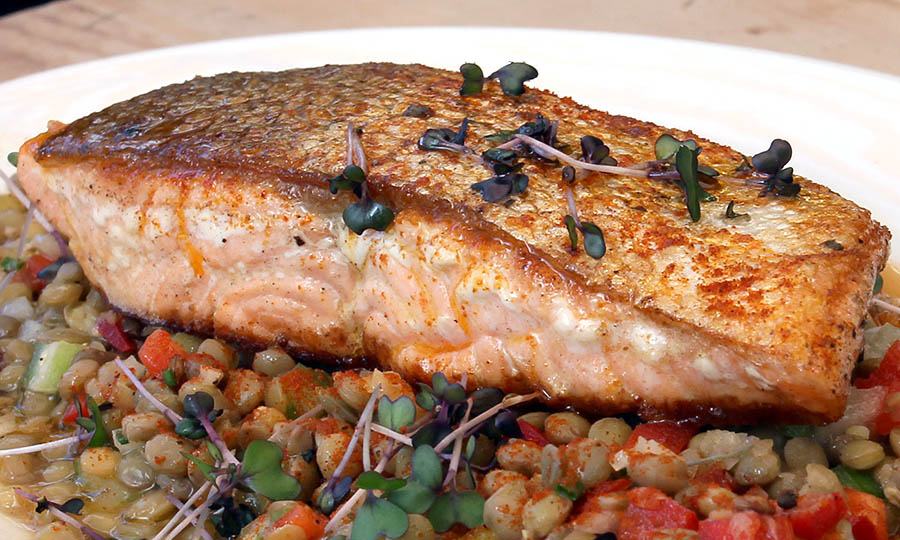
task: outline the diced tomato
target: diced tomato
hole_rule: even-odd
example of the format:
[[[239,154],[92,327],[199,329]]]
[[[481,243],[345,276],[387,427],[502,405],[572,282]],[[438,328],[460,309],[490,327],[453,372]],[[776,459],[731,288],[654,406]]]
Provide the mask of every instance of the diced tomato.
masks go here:
[[[879,497],[849,488],[846,491],[846,499],[850,515],[853,535],[856,540],[888,540],[888,533],[885,501]]]
[[[818,540],[837,525],[847,512],[847,505],[840,493],[835,492],[828,494],[808,494],[800,496],[796,507],[788,511],[795,535],[805,540]]]
[[[86,394],[78,394],[73,402],[71,402],[65,411],[62,418],[63,423],[68,424],[74,423],[77,418],[82,417],[87,417],[89,414],[86,404]]]
[[[751,510],[734,514],[728,518],[712,520],[708,519],[700,522],[698,531],[700,540],[794,540],[794,535],[787,515],[763,516]]]
[[[603,482],[589,489],[586,494],[598,495],[607,493],[611,493],[621,491],[625,491],[633,484],[630,478],[621,478],[619,479]]]
[[[635,427],[624,447],[627,449],[633,447],[637,442],[639,437],[649,440],[653,440],[668,448],[676,453],[681,453],[688,445],[691,439],[698,432],[698,425],[694,422],[676,422],[668,420],[641,424]]]
[[[108,320],[103,317],[98,317],[97,322],[97,329],[101,336],[105,339],[116,349],[122,352],[131,352],[136,348],[134,343],[125,333],[121,325],[121,321],[117,318],[113,321]]]
[[[733,491],[735,487],[734,481],[725,469],[720,467],[711,470],[695,478],[692,482],[699,483],[708,483],[715,484],[719,486]]]
[[[305,534],[305,538],[310,539],[319,539],[325,534],[325,526],[329,520],[325,516],[317,512],[307,505],[301,502],[297,502],[295,506],[269,528],[268,532],[273,532],[287,525],[292,525],[300,528]]]
[[[138,355],[142,363],[146,366],[148,373],[151,377],[159,377],[165,370],[169,368],[172,358],[177,355],[185,355],[184,351],[182,347],[172,340],[171,335],[163,329],[157,329],[148,337],[139,351]]]
[[[619,524],[619,530],[617,535],[620,540],[648,540],[652,538],[655,531],[662,529],[676,528],[692,530],[698,530],[698,520],[696,514],[655,488],[639,487],[628,491],[629,504]]]
[[[518,425],[522,433],[523,439],[534,443],[542,447],[550,444],[549,442],[540,430],[525,420],[518,420]]]
[[[40,254],[36,254],[29,258],[25,263],[24,267],[15,274],[13,280],[25,283],[33,291],[38,292],[46,286],[47,281],[37,277],[38,273],[54,261]]]
[[[870,388],[876,386],[885,386],[900,385],[900,340],[893,343],[888,349],[882,361],[879,366],[869,377],[859,378],[854,381],[854,385],[859,388]]]

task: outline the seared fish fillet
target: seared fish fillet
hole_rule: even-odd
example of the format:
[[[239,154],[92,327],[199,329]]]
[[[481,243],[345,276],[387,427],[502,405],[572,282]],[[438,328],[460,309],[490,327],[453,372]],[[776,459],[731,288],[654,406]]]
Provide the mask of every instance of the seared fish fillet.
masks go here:
[[[28,195],[69,240],[87,275],[120,309],[136,316],[248,342],[273,343],[331,360],[363,357],[417,380],[439,370],[457,380],[466,372],[470,386],[491,385],[513,392],[544,390],[549,401],[605,414],[639,410],[644,416],[699,417],[715,422],[809,422],[834,420],[842,414],[852,368],[862,345],[861,328],[876,274],[886,262],[889,234],[869,213],[824,187],[801,178],[798,197],[760,196],[760,186],[728,180],[709,190],[718,200],[702,203],[702,220],[691,222],[680,188],[668,182],[594,173],[573,185],[579,216],[603,229],[609,251],[599,260],[571,248],[563,218],[568,213],[560,164],[527,159],[528,190],[508,204],[488,203],[469,186],[492,175],[468,155],[418,149],[416,142],[427,128],[457,128],[464,117],[470,118],[468,145],[479,153],[496,145],[482,137],[534,120],[538,113],[559,122],[558,140],[576,149],[583,134],[600,137],[624,167],[654,159],[653,142],[663,133],[697,140],[704,149],[699,162],[730,174],[743,162],[741,154],[689,133],[589,109],[567,98],[533,89],[518,98],[505,97],[494,82],[480,96],[459,97],[460,74],[416,65],[366,64],[262,73],[228,73],[163,87],[39,135],[21,147],[18,176]],[[347,191],[332,196],[326,182],[345,166],[347,126],[362,128],[361,141],[369,160],[368,180],[374,199],[394,209],[397,217],[385,232],[352,233],[341,220],[341,210],[357,199]],[[429,106],[435,114],[426,120],[402,115],[411,104]],[[728,201],[751,218],[725,219]]]

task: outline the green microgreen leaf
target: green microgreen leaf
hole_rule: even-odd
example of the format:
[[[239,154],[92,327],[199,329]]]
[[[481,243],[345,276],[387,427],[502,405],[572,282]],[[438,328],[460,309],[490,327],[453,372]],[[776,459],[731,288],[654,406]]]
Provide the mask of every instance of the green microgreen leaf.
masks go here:
[[[459,523],[470,529],[483,525],[484,498],[478,493],[474,491],[458,491],[452,489],[439,497],[427,512],[426,516],[432,524],[436,532],[441,533],[448,531],[454,525]]]
[[[175,374],[173,369],[169,368],[170,369],[163,370],[162,374],[165,384],[171,389],[175,389],[177,386],[177,382]]]
[[[410,117],[424,119],[428,118],[433,115],[433,110],[429,107],[424,105],[414,104],[408,107],[401,116]]]
[[[731,200],[726,207],[725,218],[728,219],[734,219],[743,217],[747,217],[750,215],[747,213],[741,213],[735,212],[734,208],[735,202]]]
[[[18,161],[18,152],[10,152],[7,156],[8,162],[15,167],[17,167]]]
[[[572,501],[577,501],[586,490],[586,486],[579,480],[573,489],[561,484],[555,484],[553,487],[554,492],[560,496],[568,499]]]
[[[376,497],[369,492],[362,506],[358,510],[353,525],[350,540],[376,540],[383,535],[389,538],[397,538],[405,534],[409,526],[409,519],[407,513],[390,502]]]
[[[24,261],[16,258],[9,257],[7,256],[0,260],[0,267],[6,272],[11,272],[16,271],[24,267]]]
[[[443,373],[439,372],[432,375],[432,388],[435,394],[451,404],[461,403],[465,400],[466,396],[465,390],[463,386],[457,383],[450,383]]]
[[[206,417],[214,408],[214,399],[208,393],[200,391],[189,395],[184,398],[183,407],[186,416],[192,418]]]
[[[491,79],[498,79],[502,90],[508,96],[521,96],[525,91],[524,82],[538,77],[538,72],[535,68],[528,64],[520,62],[512,62],[492,73],[488,78]]]
[[[439,494],[443,480],[443,471],[440,458],[431,446],[424,445],[416,448],[412,456],[412,472],[406,485],[401,488],[391,492],[387,499],[409,513],[421,514],[425,512],[433,503]]]
[[[516,130],[502,130],[495,133],[488,135],[484,136],[483,139],[488,141],[502,143],[508,142],[516,132]]]
[[[88,396],[86,400],[86,404],[91,416],[94,426],[93,433],[87,444],[88,448],[104,446],[110,442],[110,437],[103,423],[100,409],[92,397]]]
[[[84,506],[84,501],[78,498],[71,498],[63,503],[58,505],[58,509],[66,513],[74,515],[79,515]]]
[[[243,474],[249,476],[272,469],[280,468],[283,457],[283,450],[277,445],[268,441],[254,440],[248,446],[243,457],[241,470]]]
[[[214,466],[188,453],[182,451],[181,455],[193,463],[194,463],[205,479],[211,482],[215,481],[213,474]]]
[[[583,222],[581,231],[584,237],[584,244],[585,252],[592,257],[596,259],[602,258],[606,252],[606,246],[604,237],[601,229],[594,224],[587,222]]]
[[[125,445],[129,443],[129,441],[122,431],[120,430],[115,430],[113,433],[117,443],[120,445]]]
[[[825,241],[820,244],[824,247],[831,249],[835,251],[844,251],[844,246],[834,239],[830,239]]]
[[[327,514],[331,513],[337,505],[341,503],[348,494],[352,485],[353,479],[349,477],[342,477],[334,486],[329,488],[328,486],[321,490],[317,502],[317,504],[322,511]]]
[[[501,402],[505,398],[505,393],[500,389],[493,387],[484,387],[477,390],[471,394],[472,402],[472,406],[470,416],[474,418]]]
[[[843,485],[884,499],[884,494],[880,485],[874,478],[872,471],[861,471],[850,468],[843,465],[838,465],[832,469]]]
[[[477,64],[471,63],[466,63],[460,66],[459,70],[463,78],[463,83],[460,89],[460,96],[466,96],[475,95],[482,92],[485,79],[482,69]]]
[[[878,274],[875,279],[873,289],[873,294],[878,294],[882,291],[883,285],[883,280],[882,275]]]
[[[564,220],[568,233],[572,250],[577,250],[578,245],[577,226],[575,221],[573,217],[567,214],[564,219]]]
[[[96,425],[94,421],[89,418],[84,417],[80,417],[75,419],[76,424],[77,424],[86,430],[86,431],[91,432],[95,429]]]
[[[479,193],[482,197],[484,201],[493,203],[502,201],[513,195],[523,193],[527,188],[529,181],[529,176],[519,173],[509,173],[492,177],[488,179],[471,185],[471,189]]]
[[[340,174],[328,180],[331,193],[335,194],[339,191],[353,191],[358,197],[361,193],[361,185],[366,179],[365,174],[360,167],[353,165],[348,165]]]
[[[274,500],[286,500],[295,499],[300,495],[301,487],[296,478],[284,472],[281,467],[281,462],[283,458],[283,450],[277,445],[268,441],[254,440],[248,445],[243,457],[241,470],[245,484],[259,494]]]
[[[277,470],[273,469],[260,472],[248,478],[244,481],[247,486],[257,493],[273,500],[293,500],[299,497],[301,490],[301,486],[296,478],[286,473],[279,467]]]
[[[518,154],[514,151],[510,149],[492,148],[482,153],[482,158],[488,161],[504,164],[508,166],[513,166],[518,159]]]
[[[396,401],[392,401],[389,397],[382,395],[378,403],[376,422],[381,425],[395,431],[400,431],[412,425],[415,420],[416,410],[412,399],[406,396],[400,396]]]
[[[365,230],[370,229],[378,231],[384,231],[392,222],[394,218],[394,212],[389,208],[373,200],[368,200],[364,199],[350,205],[343,211],[342,215],[344,223],[356,234],[362,234]]]
[[[770,144],[769,149],[754,155],[751,159],[751,163],[756,170],[765,174],[774,175],[780,171],[790,160],[792,156],[792,149],[790,144],[786,141],[782,139],[774,139]]]
[[[681,145],[681,141],[669,134],[662,134],[657,140],[655,144],[655,151],[656,159],[661,160],[667,160],[676,154]]]
[[[699,150],[693,150],[683,143],[676,152],[676,168],[681,176],[685,193],[688,210],[692,221],[699,221],[701,216],[700,205],[700,187],[697,178],[697,157]]]
[[[217,446],[211,441],[207,440],[205,443],[208,451],[213,459],[219,462],[223,462],[224,460],[221,452]]]
[[[195,418],[183,417],[176,425],[174,430],[177,435],[193,440],[198,440],[207,436],[207,432],[199,420]]]
[[[568,165],[563,167],[561,174],[563,180],[569,183],[573,183],[576,179],[576,171],[574,167]]]
[[[376,471],[366,471],[359,475],[356,481],[358,489],[379,490],[385,492],[393,491],[401,488],[405,486],[407,482],[401,478],[394,478],[388,479]]]
[[[419,406],[428,411],[434,410],[435,408],[440,402],[438,398],[433,392],[431,388],[426,385],[420,383],[420,390],[416,395],[416,401]]]
[[[715,169],[707,166],[699,165],[698,168],[698,172],[707,176],[711,177],[715,177],[721,174]]]

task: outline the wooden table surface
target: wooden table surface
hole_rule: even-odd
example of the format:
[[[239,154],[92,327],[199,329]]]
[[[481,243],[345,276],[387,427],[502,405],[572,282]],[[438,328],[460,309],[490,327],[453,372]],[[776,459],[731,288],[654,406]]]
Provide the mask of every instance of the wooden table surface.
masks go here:
[[[624,32],[685,38],[768,49],[840,62],[900,75],[900,0],[592,0],[526,0],[506,1],[464,0],[109,0],[61,0],[0,18],[0,81],[64,65],[141,50],[209,40],[308,30],[389,26],[523,26]]]

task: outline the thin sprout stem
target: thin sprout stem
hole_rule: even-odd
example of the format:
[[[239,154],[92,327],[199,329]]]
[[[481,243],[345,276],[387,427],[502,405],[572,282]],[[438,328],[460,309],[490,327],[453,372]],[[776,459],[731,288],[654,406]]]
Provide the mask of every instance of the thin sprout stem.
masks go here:
[[[214,498],[213,496],[209,496],[204,502],[195,509],[182,521],[164,537],[164,540],[172,540],[193,521],[199,518],[200,515],[211,505]],[[159,533],[154,539],[155,540],[159,537]],[[185,508],[190,505],[185,504]]]
[[[348,123],[348,130],[347,134],[348,140],[348,165],[352,165],[353,161],[364,173],[368,173],[366,156],[360,140],[352,122]]]
[[[329,480],[327,487],[329,489],[334,487],[340,477],[341,474],[348,464],[359,438],[365,424],[372,416],[376,402],[381,392],[381,386],[379,383],[373,391],[362,413],[346,450],[340,462]]]
[[[412,439],[407,436],[376,423],[371,423],[371,430],[386,436],[399,442],[404,445],[409,446],[413,445]]]
[[[198,419],[204,428],[210,440],[220,452],[227,463],[238,465],[241,464],[227,446],[224,440],[218,434],[207,416],[202,416]]]
[[[326,525],[325,530],[326,534],[330,532],[337,527],[340,523],[355,507],[358,503],[365,495],[367,490],[362,489],[358,489],[334,514]],[[383,471],[387,464],[394,454],[394,440],[389,441],[388,446],[378,463],[375,467],[374,471],[380,473]]]
[[[129,379],[138,391],[153,405],[158,409],[175,425],[183,419],[180,415],[162,403],[154,396],[147,389],[118,356],[113,360]]]
[[[76,528],[95,540],[106,540],[103,536],[80,522],[76,519],[56,507],[56,504],[51,502],[48,507],[49,512],[59,519]],[[32,502],[36,503],[40,500],[37,495],[30,493],[19,488],[15,488],[15,492],[20,496]]]
[[[24,252],[28,237],[28,233],[35,214],[36,208],[35,204],[31,202],[28,207],[22,233],[17,250],[17,258],[21,259]]]
[[[891,312],[900,314],[900,308],[888,302],[875,298],[873,298],[870,302],[876,306]]]
[[[353,141],[352,134],[354,127],[352,122],[348,122],[347,130],[346,134],[347,138],[347,146],[345,163],[346,167],[354,164],[353,151]]]
[[[573,158],[553,147],[524,134],[515,134],[513,140],[517,140],[529,146],[534,150],[540,150],[543,155],[551,155],[576,168],[619,175],[645,178],[649,175],[647,171],[615,166],[593,164],[580,161]]]
[[[213,540],[212,536],[203,528],[198,527],[200,520],[195,519],[190,522],[194,525],[201,537],[205,540]],[[186,507],[183,503],[173,496],[169,494],[164,495],[168,501],[179,510]]]
[[[573,219],[578,229],[581,230],[582,226],[580,219],[578,215],[577,209],[574,198],[574,194],[569,186],[564,186],[564,191],[566,198],[569,212]]]
[[[316,405],[315,407],[290,422],[279,427],[268,439],[270,442],[286,430],[291,429],[298,426],[302,421],[315,416],[324,411],[324,407],[321,405]]]
[[[462,447],[464,437],[457,437],[455,440],[451,459],[448,467],[448,471],[443,484],[445,487],[449,486],[451,482],[455,483]],[[468,398],[468,405],[462,421],[463,426],[469,419],[473,403],[473,398]]]
[[[72,436],[44,443],[21,447],[9,449],[0,450],[0,457],[14,455],[26,454],[38,452],[47,449],[65,446],[82,441],[90,437],[90,434],[85,433],[80,435],[72,435]]]
[[[1,171],[0,172],[0,177],[6,185],[11,193],[18,199],[23,206],[28,207],[32,202],[17,183],[12,178]],[[33,217],[49,232],[52,232],[56,230],[43,214],[38,209]]]
[[[0,292],[2,292],[11,282],[16,273],[15,271],[12,271],[8,273],[7,274],[1,282],[0,280]]]
[[[201,513],[197,520],[192,522],[195,528],[195,533],[206,533],[206,536],[210,536],[206,532],[205,528],[203,528],[209,516],[210,512],[210,505],[206,505],[204,509]]]
[[[207,491],[213,486],[208,480],[198,488],[184,504],[184,505],[180,507],[176,513],[157,534],[152,540],[161,540],[176,523],[179,517],[184,515],[187,510],[191,508],[196,501]]]
[[[370,415],[368,419],[364,422],[363,433],[362,452],[363,470],[368,472],[371,468],[371,458],[370,454],[371,448],[371,440],[372,416]]]
[[[525,395],[512,395],[508,396],[500,403],[480,414],[473,419],[463,423],[449,434],[434,447],[434,450],[439,453],[450,445],[458,438],[464,435],[468,430],[493,416],[502,409],[514,406],[541,397],[541,392],[535,392]]]

